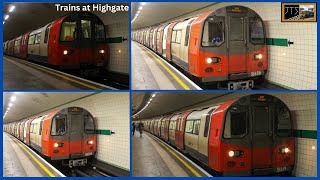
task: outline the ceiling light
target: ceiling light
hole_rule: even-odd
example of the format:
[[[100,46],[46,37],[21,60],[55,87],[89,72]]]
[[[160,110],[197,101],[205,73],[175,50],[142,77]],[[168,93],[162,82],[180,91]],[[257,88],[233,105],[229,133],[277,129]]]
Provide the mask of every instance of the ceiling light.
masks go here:
[[[5,21],[3,21],[3,24],[5,24]]]
[[[13,102],[17,99],[15,98],[17,97],[13,96],[9,99]]]
[[[139,10],[138,12],[137,10],[137,14],[138,14],[142,11]]]
[[[13,6],[12,4],[9,9],[9,12],[12,12],[15,8],[14,4]]]
[[[141,4],[143,7],[146,3],[147,2],[142,2]]]
[[[139,10],[142,10],[144,8],[141,6],[140,5]]]
[[[9,103],[9,107],[12,107],[14,105],[11,103]]]
[[[9,17],[9,15],[5,15],[5,19],[6,21]]]
[[[156,96],[156,93],[153,93],[152,96],[152,98]]]

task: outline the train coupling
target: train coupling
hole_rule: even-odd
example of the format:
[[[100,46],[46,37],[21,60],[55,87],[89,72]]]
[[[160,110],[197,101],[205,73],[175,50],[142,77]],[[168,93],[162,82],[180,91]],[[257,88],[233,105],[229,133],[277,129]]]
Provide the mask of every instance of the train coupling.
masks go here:
[[[248,90],[253,88],[254,86],[254,81],[252,80],[248,80],[246,81],[242,81],[232,82],[228,82],[228,90]]]
[[[87,163],[87,159],[76,159],[72,160],[69,160],[69,166],[70,168],[78,166],[85,166]]]

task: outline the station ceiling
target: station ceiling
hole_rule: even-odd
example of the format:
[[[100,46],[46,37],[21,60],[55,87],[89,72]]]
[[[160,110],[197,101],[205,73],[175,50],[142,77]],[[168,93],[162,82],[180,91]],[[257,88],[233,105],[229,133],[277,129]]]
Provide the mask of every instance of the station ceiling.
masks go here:
[[[204,2],[199,2],[193,3],[195,2],[186,3],[178,2],[180,3],[174,2],[147,2],[142,5],[142,3],[138,3],[134,2],[136,3],[132,3],[131,8],[132,8],[131,15],[132,20],[138,10],[139,6],[143,6],[143,8],[140,13],[138,17],[132,24],[132,30],[159,24],[165,22],[166,22],[172,19],[179,19],[179,17],[191,12],[194,11],[201,9],[214,4],[216,4],[212,2],[208,3]]]
[[[15,121],[20,120],[50,109],[59,106],[63,104],[83,97],[93,93],[85,92],[78,93],[70,92],[65,92],[61,93],[57,92],[18,92],[20,93],[12,92],[3,92],[3,114],[5,113],[10,103],[12,103],[10,110],[4,119],[4,123],[14,122]],[[11,100],[13,96],[17,98],[13,103]]]
[[[57,11],[56,8],[55,3],[34,3],[17,2],[13,3],[3,3],[3,15],[9,14],[9,19],[3,25],[3,35],[4,41],[13,39],[27,32],[34,30],[43,26],[55,20],[60,17],[70,13],[68,12]],[[118,14],[109,12],[105,13],[97,12],[92,12],[101,18],[104,24],[109,24],[110,16],[114,17]],[[80,5],[78,6],[86,5],[90,5],[94,3],[71,3],[71,5]],[[109,6],[123,4],[128,5],[127,3],[108,3]],[[10,13],[9,12],[9,9],[12,4],[15,5],[14,11]],[[70,3],[57,3],[63,5],[67,5]],[[99,4],[105,5],[106,2]]]
[[[156,95],[146,109],[139,114],[139,118],[142,119],[162,115],[167,113],[172,112],[178,111],[191,108],[195,105],[201,105],[201,106],[213,103],[216,98],[230,94],[231,93],[212,93],[190,92],[162,92],[160,93],[156,93]],[[133,114],[134,114],[144,107],[144,106],[148,101],[151,94],[150,92],[146,93],[142,92],[132,92],[132,107],[136,107],[132,109]]]

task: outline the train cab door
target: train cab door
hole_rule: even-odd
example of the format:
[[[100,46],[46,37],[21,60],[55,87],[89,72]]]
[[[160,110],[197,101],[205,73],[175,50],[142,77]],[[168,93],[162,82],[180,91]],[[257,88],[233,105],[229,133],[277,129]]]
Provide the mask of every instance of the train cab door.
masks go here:
[[[72,108],[70,112],[70,109],[67,117],[69,125],[68,124],[69,134],[69,143],[70,141],[69,149],[69,153],[72,155],[79,154],[79,156],[82,152],[83,132],[83,117],[81,113],[73,109]]]
[[[234,15],[228,16],[228,44],[228,58],[229,72],[227,73],[231,74],[247,72],[247,36],[246,34],[247,30],[247,19],[244,15],[238,14]]]
[[[268,168],[272,166],[273,148],[274,144],[273,139],[273,123],[272,118],[271,107],[267,105],[260,105],[253,103],[251,106],[252,128],[252,164],[252,168],[255,169],[264,168]]]
[[[78,43],[79,57],[78,55],[80,65],[83,66],[88,66],[94,62],[95,60],[95,56],[94,52],[96,49],[96,45],[94,39],[94,33],[92,29],[94,22],[89,18],[82,17],[80,20],[79,29],[80,27],[80,43]]]
[[[175,136],[175,141],[176,147],[182,150],[184,150],[184,141],[185,125],[185,119],[190,112],[184,114],[180,114],[177,120],[177,124]]]
[[[45,38],[41,38],[40,47],[40,55],[43,57],[48,57],[46,58],[50,57],[48,56],[49,40],[49,36],[50,32],[51,24],[48,24],[45,29],[44,32],[41,33],[41,36]]]

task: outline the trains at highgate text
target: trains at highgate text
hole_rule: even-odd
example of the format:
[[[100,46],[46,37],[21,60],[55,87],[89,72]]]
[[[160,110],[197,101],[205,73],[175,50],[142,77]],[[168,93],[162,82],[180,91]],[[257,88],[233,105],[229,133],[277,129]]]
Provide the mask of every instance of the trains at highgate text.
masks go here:
[[[264,94],[255,94],[209,106],[163,116],[143,120],[144,130],[160,138],[167,143],[173,146],[182,152],[191,156],[204,165],[209,168],[218,175],[229,176],[255,176],[277,174],[291,175],[293,169],[295,160],[295,143],[293,133],[292,117],[289,108],[279,99],[273,96]]]
[[[101,19],[97,16],[88,12],[73,12],[58,19],[40,28],[30,32],[28,32],[16,38],[4,42],[4,55],[13,56],[19,58],[43,63],[63,69],[78,69],[85,73],[89,70],[101,71],[107,65],[108,57],[108,48],[106,44],[105,27]]]
[[[93,157],[96,153],[97,145],[97,138],[95,132],[95,124],[93,116],[85,109],[77,107],[70,107],[60,110],[47,113],[39,116],[18,121],[4,125],[4,131],[14,136],[22,142],[29,146],[48,159],[54,161],[61,161],[63,166],[64,165],[71,167],[87,165],[88,159]]]
[[[154,51],[168,61],[173,63],[180,67],[186,74],[203,84],[216,84],[220,87],[228,87],[229,89],[252,88],[254,84],[263,82],[268,68],[268,52],[266,44],[266,33],[262,18],[254,10],[241,6],[227,6],[192,17],[165,23],[156,26],[132,31],[132,37],[133,39]]]

